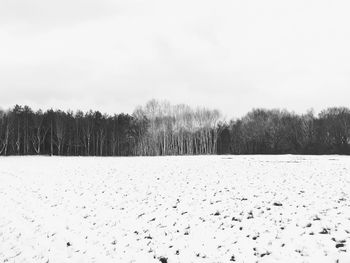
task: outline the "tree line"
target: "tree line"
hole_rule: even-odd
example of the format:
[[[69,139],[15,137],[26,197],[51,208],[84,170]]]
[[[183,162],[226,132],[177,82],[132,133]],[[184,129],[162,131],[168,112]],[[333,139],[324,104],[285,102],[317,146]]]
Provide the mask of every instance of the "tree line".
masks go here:
[[[299,115],[283,110],[276,110],[256,109],[250,112],[240,119],[230,121],[228,124],[222,124],[219,128],[221,131],[219,138],[218,147],[218,153],[243,154],[350,154],[350,109],[343,107],[333,107],[321,111],[316,117],[311,110],[305,114]]]
[[[170,155],[223,154],[350,154],[350,109],[343,107],[336,107],[325,109],[316,116],[312,111],[300,115],[284,110],[254,109],[241,118],[235,119],[228,122],[224,121],[219,111],[205,108],[192,108],[185,104],[173,105],[165,101],[150,100],[146,105],[137,107],[131,115],[122,113],[113,115],[103,114],[99,111],[77,112],[50,109],[45,112],[41,110],[34,111],[28,106],[21,106],[17,105],[6,111],[0,109],[0,155],[52,155],[75,156],[115,156]]]

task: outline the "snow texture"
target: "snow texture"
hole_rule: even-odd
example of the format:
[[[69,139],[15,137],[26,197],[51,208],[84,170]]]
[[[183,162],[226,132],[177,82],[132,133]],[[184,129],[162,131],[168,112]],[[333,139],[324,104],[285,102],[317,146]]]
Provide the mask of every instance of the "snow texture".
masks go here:
[[[208,263],[223,262],[340,262],[350,262],[350,158],[343,156],[287,156],[218,156],[162,157],[98,158],[72,157],[9,157],[0,159],[0,262],[48,262],[52,263],[77,262],[162,262],[173,263],[204,262]]]

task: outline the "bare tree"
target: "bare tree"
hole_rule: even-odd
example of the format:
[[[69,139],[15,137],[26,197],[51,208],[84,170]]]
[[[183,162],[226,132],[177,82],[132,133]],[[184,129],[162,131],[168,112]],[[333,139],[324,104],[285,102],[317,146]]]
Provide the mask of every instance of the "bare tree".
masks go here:
[[[8,147],[10,133],[11,127],[11,123],[8,114],[3,111],[0,110],[0,154],[7,155],[7,151]]]
[[[66,130],[65,115],[63,112],[59,111],[60,112],[57,112],[55,121],[56,127],[56,138],[55,142],[57,149],[58,156],[59,155],[61,155],[63,146],[64,146],[64,142],[66,134]]]
[[[41,147],[45,140],[45,138],[49,129],[49,127],[44,127],[43,122],[44,124],[44,115],[42,111],[40,110],[33,115],[33,129],[31,135],[31,139],[33,147],[36,153],[39,154],[41,153]]]

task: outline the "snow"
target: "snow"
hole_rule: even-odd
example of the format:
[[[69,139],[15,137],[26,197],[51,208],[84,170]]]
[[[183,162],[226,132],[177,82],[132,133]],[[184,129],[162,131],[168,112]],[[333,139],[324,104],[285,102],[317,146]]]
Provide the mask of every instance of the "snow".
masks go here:
[[[71,157],[0,157],[0,262],[85,262],[204,262],[208,263],[221,262],[350,262],[350,158],[345,156],[218,156],[105,158]]]

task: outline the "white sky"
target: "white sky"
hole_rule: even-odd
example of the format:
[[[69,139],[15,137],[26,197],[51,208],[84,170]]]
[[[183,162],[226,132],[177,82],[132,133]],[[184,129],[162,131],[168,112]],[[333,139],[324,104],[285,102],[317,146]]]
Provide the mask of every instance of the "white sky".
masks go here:
[[[253,108],[262,107],[273,108],[277,107],[302,112],[312,107],[317,111],[328,106],[350,106],[350,2],[346,0],[295,0],[291,1],[273,0],[220,0],[216,1],[200,0],[146,0],[95,0],[0,0],[0,107],[6,108],[15,104],[28,104],[34,108],[89,109],[94,109],[109,113],[132,112],[134,108],[152,98],[169,100],[173,103],[186,103],[193,106],[202,105],[218,109],[229,118],[241,116]]]

